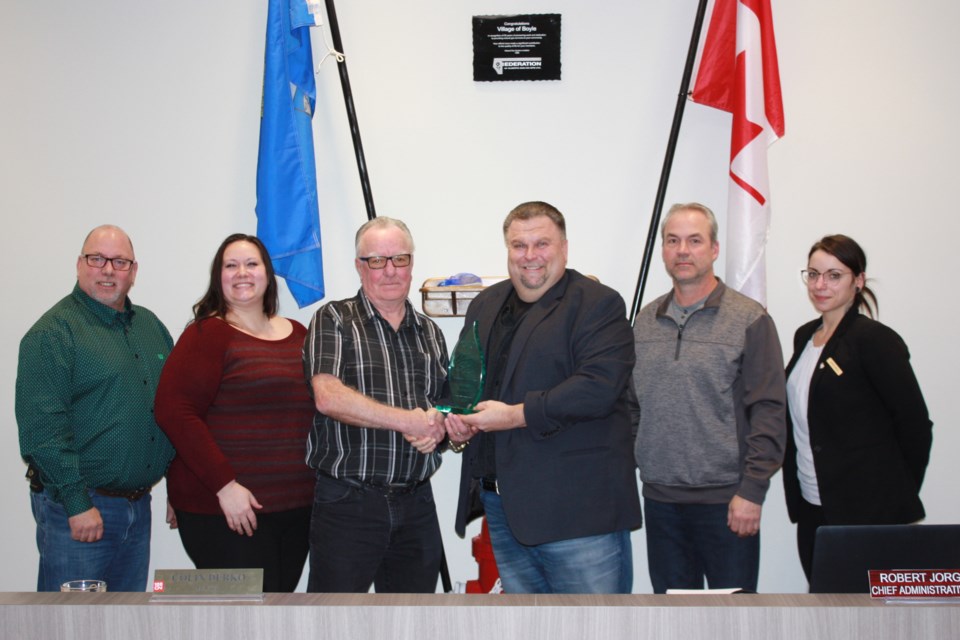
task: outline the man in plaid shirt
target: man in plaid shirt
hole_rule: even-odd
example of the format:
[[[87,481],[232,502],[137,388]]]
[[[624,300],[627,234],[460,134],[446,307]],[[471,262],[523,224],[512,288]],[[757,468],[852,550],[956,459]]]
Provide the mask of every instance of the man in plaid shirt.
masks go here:
[[[407,226],[401,221],[380,216],[363,225],[357,233],[355,266],[362,282],[357,296],[326,304],[314,315],[304,347],[305,371],[314,394],[317,409],[308,443],[308,464],[318,471],[310,535],[309,592],[367,592],[373,583],[377,592],[435,592],[441,557],[441,536],[429,479],[442,462],[437,447],[445,435],[443,416],[433,406],[443,393],[448,359],[444,337],[435,323],[416,311],[408,300],[415,245]]]

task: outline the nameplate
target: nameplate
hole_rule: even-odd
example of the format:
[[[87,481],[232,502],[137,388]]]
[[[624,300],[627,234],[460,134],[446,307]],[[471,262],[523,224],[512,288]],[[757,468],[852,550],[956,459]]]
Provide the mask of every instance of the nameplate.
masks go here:
[[[894,600],[939,599],[955,599],[960,597],[960,569],[917,570],[913,569],[904,570],[872,570],[868,571],[871,597]]]
[[[156,570],[153,585],[153,596],[150,601],[172,600],[195,601],[216,601],[239,600],[263,601],[263,568],[239,569]]]

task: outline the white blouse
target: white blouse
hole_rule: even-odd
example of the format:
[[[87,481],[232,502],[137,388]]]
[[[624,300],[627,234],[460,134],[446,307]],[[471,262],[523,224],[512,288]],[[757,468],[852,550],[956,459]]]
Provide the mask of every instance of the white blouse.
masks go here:
[[[788,405],[793,426],[793,433],[797,451],[797,461],[798,475],[802,496],[808,503],[820,506],[821,502],[810,441],[808,418],[809,394],[811,379],[821,355],[823,348],[814,346],[811,338],[804,348],[787,381],[787,393]]]

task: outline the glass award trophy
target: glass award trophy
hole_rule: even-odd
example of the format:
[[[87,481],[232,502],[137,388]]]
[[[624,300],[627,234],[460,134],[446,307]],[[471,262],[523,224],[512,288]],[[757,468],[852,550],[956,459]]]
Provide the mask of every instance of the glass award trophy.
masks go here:
[[[448,376],[449,398],[443,399],[449,403],[435,405],[437,410],[444,413],[465,414],[473,413],[474,407],[480,400],[482,394],[485,374],[485,363],[479,336],[479,329],[476,320],[470,329],[458,342],[453,350],[448,368]]]

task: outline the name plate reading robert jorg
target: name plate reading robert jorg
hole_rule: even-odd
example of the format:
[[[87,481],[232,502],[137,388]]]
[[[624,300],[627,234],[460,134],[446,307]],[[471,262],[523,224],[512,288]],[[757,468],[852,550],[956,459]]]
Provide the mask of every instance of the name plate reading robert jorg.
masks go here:
[[[263,601],[263,568],[258,568],[240,569],[156,570],[153,585],[153,595],[150,601],[169,601],[174,600],[197,601],[229,601],[234,600]]]
[[[921,570],[911,569],[901,570],[869,570],[868,575],[871,597],[889,600],[944,599],[956,602],[960,595],[960,569]]]

